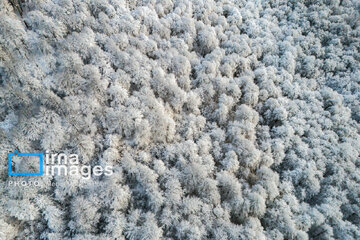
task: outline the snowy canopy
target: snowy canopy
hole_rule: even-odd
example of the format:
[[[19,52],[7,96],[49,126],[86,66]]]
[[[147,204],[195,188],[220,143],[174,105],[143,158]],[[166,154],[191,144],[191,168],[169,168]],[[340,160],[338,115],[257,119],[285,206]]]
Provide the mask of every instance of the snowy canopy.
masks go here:
[[[0,148],[1,152],[0,182],[0,239],[67,239],[84,240],[127,239],[131,240],[182,239],[234,239],[360,239],[360,3],[355,0],[296,1],[224,0],[155,0],[133,1],[111,0],[0,0]],[[72,177],[50,177],[36,178],[41,182],[50,181],[57,184],[26,187],[10,187],[7,181],[34,180],[26,177],[8,177],[7,172],[7,153],[15,149],[24,152],[66,152],[79,154],[82,165],[113,165],[114,175],[83,180]]]

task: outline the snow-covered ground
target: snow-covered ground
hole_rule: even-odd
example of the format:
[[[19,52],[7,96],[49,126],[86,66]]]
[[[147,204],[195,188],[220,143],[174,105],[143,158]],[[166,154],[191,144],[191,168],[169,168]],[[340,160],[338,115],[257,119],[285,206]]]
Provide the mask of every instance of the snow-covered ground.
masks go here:
[[[99,0],[0,0],[0,148],[1,153],[0,181],[4,187],[0,188],[0,239],[73,239],[77,240],[110,239],[148,240],[165,239],[254,239],[360,239],[360,4],[358,0],[278,1],[147,0],[141,1]],[[113,165],[114,175],[95,177],[85,180],[75,176],[8,177],[7,152],[16,150],[23,152],[61,152],[78,154],[82,165]],[[53,182],[39,186],[15,187],[7,184],[14,180]]]

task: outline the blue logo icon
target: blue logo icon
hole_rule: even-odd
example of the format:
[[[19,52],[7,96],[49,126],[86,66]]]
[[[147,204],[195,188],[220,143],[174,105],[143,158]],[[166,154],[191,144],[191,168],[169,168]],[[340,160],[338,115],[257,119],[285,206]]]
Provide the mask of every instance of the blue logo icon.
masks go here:
[[[42,176],[43,174],[43,153],[20,153],[16,151],[13,153],[8,153],[8,172],[9,176]],[[30,172],[32,173],[24,172],[18,173],[12,172],[12,157],[15,157],[13,156],[26,157],[39,157],[40,161],[40,172],[34,172],[36,173]]]

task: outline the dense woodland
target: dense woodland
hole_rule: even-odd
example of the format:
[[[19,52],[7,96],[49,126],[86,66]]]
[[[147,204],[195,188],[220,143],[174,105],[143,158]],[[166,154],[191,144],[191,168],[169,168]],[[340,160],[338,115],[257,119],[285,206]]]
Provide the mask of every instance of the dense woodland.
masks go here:
[[[0,182],[0,239],[55,240],[155,240],[186,239],[195,240],[216,239],[221,240],[302,239],[360,239],[360,3],[356,0],[283,1],[238,0],[155,0],[133,1],[111,0],[0,0],[0,147],[1,153]],[[7,173],[7,153],[15,149],[24,152],[62,152],[79,154],[81,165],[113,165],[114,175],[88,178],[72,176],[47,176],[35,178],[39,183],[50,181],[57,184],[26,187],[7,186],[10,180],[35,180],[30,177],[9,177]]]

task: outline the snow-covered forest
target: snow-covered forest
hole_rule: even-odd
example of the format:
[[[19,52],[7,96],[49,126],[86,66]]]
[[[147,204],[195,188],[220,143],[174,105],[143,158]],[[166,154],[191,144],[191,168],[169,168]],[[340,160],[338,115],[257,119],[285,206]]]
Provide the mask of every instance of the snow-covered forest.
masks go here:
[[[0,236],[0,240],[173,240],[217,240],[360,239],[360,2],[356,0],[249,0],[150,0],[136,1],[112,0],[0,0]],[[113,167],[114,175],[93,177],[85,180],[75,176],[9,177],[7,153],[16,149],[22,152],[62,152],[79,154],[81,164]],[[9,186],[8,182],[17,180],[54,183],[23,187]]]

